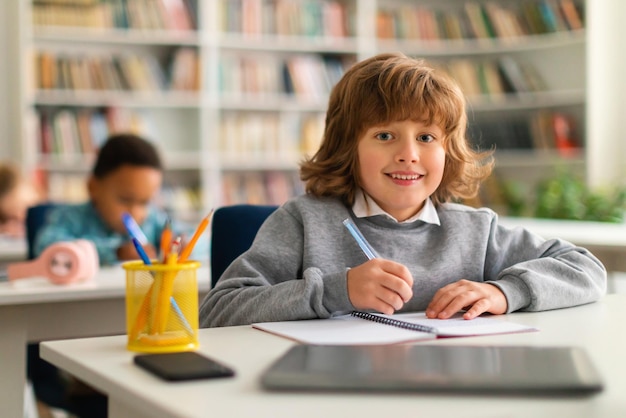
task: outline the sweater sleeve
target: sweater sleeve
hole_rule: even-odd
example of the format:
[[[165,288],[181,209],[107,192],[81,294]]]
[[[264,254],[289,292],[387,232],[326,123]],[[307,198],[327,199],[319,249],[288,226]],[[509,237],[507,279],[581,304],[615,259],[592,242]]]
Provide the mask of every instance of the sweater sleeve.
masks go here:
[[[606,270],[600,261],[587,250],[560,239],[546,240],[522,228],[509,229],[496,225],[497,218],[493,219],[486,260],[494,260],[486,265],[486,280],[501,289],[506,296],[508,305],[507,313],[519,310],[530,311],[538,311],[568,307],[593,302],[597,300],[606,293],[607,281]]]
[[[345,306],[348,299],[345,287],[345,272],[332,273],[324,277],[320,268],[310,267],[303,271],[304,249],[304,233],[301,221],[283,208],[279,208],[266,221],[260,229],[250,249],[235,260],[224,273],[202,303],[200,310],[200,327],[210,327],[249,324],[256,322],[291,320],[329,317],[339,306]]]

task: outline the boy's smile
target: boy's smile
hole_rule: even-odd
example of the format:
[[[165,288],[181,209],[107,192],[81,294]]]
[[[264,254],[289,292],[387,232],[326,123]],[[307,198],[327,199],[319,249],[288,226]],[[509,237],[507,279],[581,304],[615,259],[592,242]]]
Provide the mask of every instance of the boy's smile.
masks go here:
[[[437,125],[428,126],[420,122],[409,120],[391,122],[383,125],[371,127],[359,138],[358,149],[360,186],[380,207],[399,221],[406,220],[421,210],[425,201],[439,186],[443,177],[445,162],[444,133]]]

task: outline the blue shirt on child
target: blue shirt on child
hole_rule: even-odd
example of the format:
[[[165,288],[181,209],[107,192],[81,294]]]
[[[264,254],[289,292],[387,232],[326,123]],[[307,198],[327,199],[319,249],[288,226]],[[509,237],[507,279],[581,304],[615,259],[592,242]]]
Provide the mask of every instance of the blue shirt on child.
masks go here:
[[[117,258],[117,249],[129,239],[128,235],[119,233],[111,229],[103,220],[91,203],[87,203],[68,205],[61,205],[51,211],[46,223],[38,233],[35,240],[34,253],[38,257],[44,249],[55,242],[85,239],[92,241],[96,247],[101,265],[110,265],[120,262]],[[154,207],[150,207],[147,217],[140,226],[150,243],[158,249],[161,234],[167,217],[166,213]]]

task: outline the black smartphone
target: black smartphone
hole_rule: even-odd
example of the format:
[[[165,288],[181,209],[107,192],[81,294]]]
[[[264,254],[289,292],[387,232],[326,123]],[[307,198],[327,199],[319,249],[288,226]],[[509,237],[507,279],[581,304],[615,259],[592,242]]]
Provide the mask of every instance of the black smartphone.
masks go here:
[[[165,380],[173,381],[230,377],[236,374],[233,369],[212,359],[194,352],[180,352],[176,353],[150,354],[142,354],[134,356],[134,363]]]

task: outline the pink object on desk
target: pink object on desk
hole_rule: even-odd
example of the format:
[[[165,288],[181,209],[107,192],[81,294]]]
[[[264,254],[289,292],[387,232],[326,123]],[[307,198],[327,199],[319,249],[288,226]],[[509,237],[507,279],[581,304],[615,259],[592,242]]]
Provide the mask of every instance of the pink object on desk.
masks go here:
[[[97,251],[94,244],[89,240],[79,240],[55,243],[46,248],[37,259],[30,261],[10,264],[7,271],[9,280],[11,281],[19,279],[41,276],[47,277],[53,284],[66,284],[91,280],[97,273],[99,266],[99,259]]]

